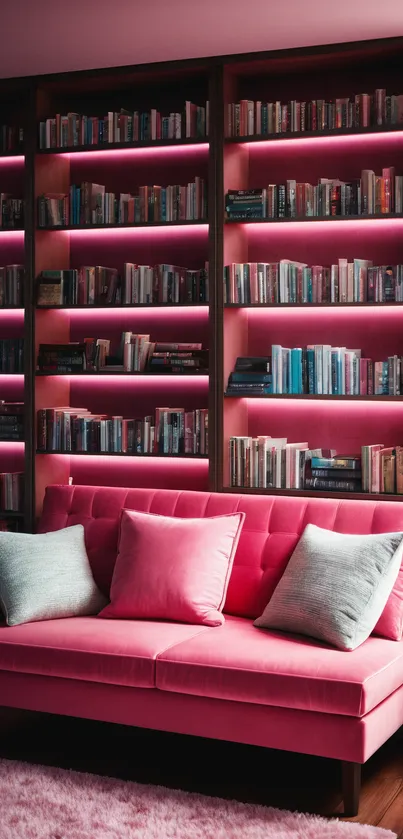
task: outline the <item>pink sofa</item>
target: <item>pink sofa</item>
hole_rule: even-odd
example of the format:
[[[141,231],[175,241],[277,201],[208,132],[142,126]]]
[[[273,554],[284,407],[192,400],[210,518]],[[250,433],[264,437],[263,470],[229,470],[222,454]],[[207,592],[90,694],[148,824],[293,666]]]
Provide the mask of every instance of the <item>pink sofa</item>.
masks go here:
[[[307,522],[349,534],[403,530],[403,503],[240,495],[165,490],[54,486],[47,489],[39,531],[54,530],[82,522],[85,528],[87,549],[97,584],[108,593],[117,550],[118,520],[122,507],[167,515],[186,517],[212,516],[242,509],[247,515],[237,552],[225,604],[225,624],[219,628],[148,621],[108,621],[93,617],[56,620],[0,628],[0,701],[1,705],[96,719],[331,757],[343,761],[343,792],[346,812],[357,812],[361,765],[403,724],[403,644],[372,636],[354,652],[342,652],[309,639],[256,629],[251,620],[262,612]]]

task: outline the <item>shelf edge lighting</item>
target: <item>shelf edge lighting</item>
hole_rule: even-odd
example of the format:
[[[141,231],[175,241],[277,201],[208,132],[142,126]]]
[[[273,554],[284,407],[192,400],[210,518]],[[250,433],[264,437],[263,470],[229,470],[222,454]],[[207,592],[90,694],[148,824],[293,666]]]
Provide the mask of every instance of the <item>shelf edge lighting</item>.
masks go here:
[[[301,146],[306,150],[311,143],[315,146],[321,144],[332,147],[337,147],[339,151],[340,146],[355,145],[360,147],[373,144],[382,145],[386,142],[391,145],[401,145],[403,140],[403,125],[394,131],[376,132],[370,132],[366,134],[359,133],[355,134],[338,134],[334,136],[319,136],[296,137],[288,136],[274,141],[266,138],[249,142],[240,138],[239,143],[243,146],[247,146],[249,150],[254,149],[258,151],[263,148],[266,149],[269,145],[271,149],[281,147],[282,150],[287,147],[295,148]],[[236,143],[235,138],[232,142]]]
[[[109,160],[112,158],[119,158],[131,156],[142,157],[151,155],[156,157],[177,156],[181,155],[196,156],[199,152],[204,153],[208,151],[209,147],[209,143],[198,143],[196,142],[192,144],[182,143],[179,139],[175,145],[159,146],[145,146],[114,149],[103,148],[99,149],[95,147],[84,151],[76,151],[72,150],[60,151],[58,148],[46,150],[50,153],[53,153],[59,157],[77,160],[92,158],[96,160],[102,158]]]

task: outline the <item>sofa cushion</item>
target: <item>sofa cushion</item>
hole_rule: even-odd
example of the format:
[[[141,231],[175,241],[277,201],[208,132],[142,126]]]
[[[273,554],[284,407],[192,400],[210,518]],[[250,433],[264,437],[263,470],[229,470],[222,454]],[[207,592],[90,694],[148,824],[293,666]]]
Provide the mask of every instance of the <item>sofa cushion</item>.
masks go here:
[[[280,581],[262,614],[255,622],[255,626],[268,629],[275,629],[307,635],[333,645],[342,650],[354,650],[368,638],[381,616],[400,571],[403,548],[403,532],[393,533],[357,535],[341,534],[309,524],[306,528],[294,552]]]
[[[207,628],[178,624],[169,624],[154,622],[101,621],[94,617],[83,617],[33,623],[12,627],[0,626],[0,670],[10,670],[18,672],[135,687],[155,688],[155,661],[157,654],[166,650],[169,646],[191,638],[199,632],[208,631]]]
[[[122,510],[119,547],[111,587],[111,602],[100,614],[100,618],[152,619],[218,626],[224,622],[222,612],[234,557],[245,515],[241,513],[210,518],[185,518],[157,515],[136,511]]]
[[[328,647],[319,642],[273,631],[263,633],[248,620],[227,616],[223,626],[214,629],[213,643],[210,634],[201,634],[157,655],[156,686],[163,690],[214,698],[360,717],[364,715],[403,684],[403,643],[371,637],[355,650],[349,653]]]

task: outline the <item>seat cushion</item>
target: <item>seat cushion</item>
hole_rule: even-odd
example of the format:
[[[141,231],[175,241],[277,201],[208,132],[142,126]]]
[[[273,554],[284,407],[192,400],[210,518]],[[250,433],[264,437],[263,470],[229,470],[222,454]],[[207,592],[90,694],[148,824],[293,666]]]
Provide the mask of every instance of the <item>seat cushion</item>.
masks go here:
[[[403,684],[403,643],[371,637],[353,652],[341,651],[312,640],[279,632],[258,630],[248,619],[226,616],[225,624],[214,629],[214,644],[210,635],[202,633],[159,654],[157,658],[156,679],[157,689],[207,697],[359,717],[364,715]]]
[[[199,626],[139,621],[101,621],[94,617],[82,617],[39,622],[12,627],[0,626],[0,670],[9,670],[26,673],[145,688],[155,688],[155,660],[157,655],[172,645],[192,638],[195,634],[209,630]]]

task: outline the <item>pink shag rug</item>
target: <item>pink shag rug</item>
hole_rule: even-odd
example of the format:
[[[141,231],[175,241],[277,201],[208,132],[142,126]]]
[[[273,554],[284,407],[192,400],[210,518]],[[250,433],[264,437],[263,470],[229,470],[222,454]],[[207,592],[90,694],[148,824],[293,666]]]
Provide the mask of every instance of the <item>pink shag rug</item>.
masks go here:
[[[379,828],[289,812],[189,793],[54,768],[3,760],[0,764],[0,839],[345,839],[391,839],[396,835]]]

